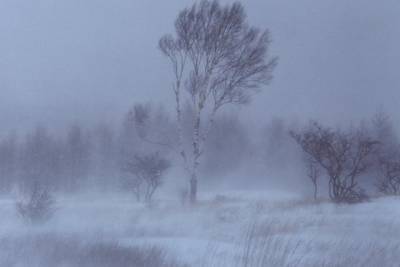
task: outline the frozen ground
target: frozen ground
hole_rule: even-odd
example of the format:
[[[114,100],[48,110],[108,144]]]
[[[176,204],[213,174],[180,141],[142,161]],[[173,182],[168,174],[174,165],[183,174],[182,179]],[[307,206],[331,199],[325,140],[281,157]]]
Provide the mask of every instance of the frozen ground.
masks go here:
[[[133,253],[128,249],[139,247],[157,251],[157,255],[165,260],[165,265],[153,262],[148,266],[176,266],[170,260],[178,261],[189,266],[224,266],[228,267],[257,266],[377,266],[399,266],[400,258],[400,198],[383,198],[375,199],[370,202],[356,205],[336,205],[326,202],[316,204],[294,196],[279,194],[272,195],[265,192],[226,192],[222,194],[204,196],[197,207],[184,207],[177,201],[172,200],[160,202],[150,208],[135,203],[134,199],[127,195],[115,194],[86,194],[82,196],[58,197],[57,212],[51,220],[43,225],[35,226],[24,224],[15,213],[13,197],[2,198],[0,203],[0,266],[18,266],[24,267],[47,266],[132,266],[122,263],[118,265],[101,260],[101,264],[68,261],[68,257],[78,258],[104,256],[105,251],[113,251],[107,258],[115,261]],[[104,244],[93,249],[88,244]],[[77,254],[74,250],[85,251],[85,255]],[[149,251],[151,259],[156,257]],[[134,266],[142,266],[142,262]]]

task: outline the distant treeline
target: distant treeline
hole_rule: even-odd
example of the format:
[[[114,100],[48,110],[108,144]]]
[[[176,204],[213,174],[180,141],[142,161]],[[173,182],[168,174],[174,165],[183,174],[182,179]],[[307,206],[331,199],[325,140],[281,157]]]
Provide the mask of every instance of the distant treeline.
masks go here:
[[[105,188],[123,188],[123,178],[127,175],[124,171],[126,163],[136,155],[156,151],[172,161],[172,167],[181,165],[180,158],[175,154],[176,140],[176,126],[174,121],[162,107],[157,107],[147,104],[135,106],[122,117],[117,127],[104,123],[91,127],[77,123],[67,126],[64,131],[57,130],[41,125],[23,134],[12,131],[0,137],[0,191],[7,192],[16,187],[25,188],[37,183],[58,191],[73,192],[88,187]],[[280,141],[266,141],[259,150],[260,155],[254,154],[255,147],[259,147],[259,138],[262,133],[252,133],[237,116],[230,114],[220,114],[207,142],[201,170],[202,176],[207,176],[228,174],[254,158],[263,154],[272,149],[277,151],[271,154],[279,154],[278,150],[282,150],[282,146],[277,146]],[[280,131],[284,131],[283,126],[278,123],[271,126],[277,128],[270,134],[275,135]],[[271,138],[282,138],[283,136],[271,136]]]

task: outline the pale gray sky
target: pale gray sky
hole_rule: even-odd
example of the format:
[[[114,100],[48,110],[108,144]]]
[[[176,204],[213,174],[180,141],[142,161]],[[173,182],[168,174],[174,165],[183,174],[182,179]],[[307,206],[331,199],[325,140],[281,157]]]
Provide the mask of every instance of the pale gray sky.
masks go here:
[[[0,119],[5,126],[21,128],[39,121],[45,124],[61,124],[75,120],[110,119],[120,115],[134,102],[152,100],[167,104],[173,101],[169,86],[171,79],[169,67],[157,48],[158,39],[165,33],[173,32],[173,23],[178,11],[194,2],[187,0],[150,1],[146,0],[0,0]],[[393,115],[395,119],[400,119],[397,109],[400,99],[398,75],[400,58],[400,2],[395,0],[372,1],[360,0],[247,0],[242,2],[247,9],[250,22],[260,27],[269,28],[273,37],[272,52],[280,58],[273,83],[254,99],[252,106],[243,109],[249,118],[266,120],[271,116],[278,116],[302,118],[316,117],[334,121],[345,118],[364,117],[381,107]]]

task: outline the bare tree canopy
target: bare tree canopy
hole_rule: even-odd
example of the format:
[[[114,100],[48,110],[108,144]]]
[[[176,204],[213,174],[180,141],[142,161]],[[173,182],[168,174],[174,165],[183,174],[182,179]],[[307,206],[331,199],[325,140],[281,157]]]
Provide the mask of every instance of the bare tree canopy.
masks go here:
[[[311,157],[321,168],[325,170],[329,180],[329,195],[331,199],[337,202],[356,202],[364,199],[365,195],[359,186],[358,181],[359,176],[365,173],[371,165],[369,159],[379,142],[373,140],[366,132],[365,128],[356,129],[352,129],[348,131],[334,130],[322,126],[316,122],[312,122],[309,127],[300,132],[291,131],[291,135],[307,155]]]
[[[246,17],[243,6],[239,3],[222,7],[217,1],[202,1],[199,5],[195,5],[189,9],[184,9],[179,15],[175,23],[176,36],[167,35],[160,39],[160,48],[173,64],[175,74],[180,81],[184,80],[185,86],[192,97],[194,102],[201,105],[211,96],[214,107],[218,108],[227,103],[248,103],[251,92],[262,83],[268,83],[272,77],[272,71],[277,61],[275,57],[267,61],[267,54],[270,41],[268,31],[262,31],[256,28],[247,26]]]
[[[213,124],[217,111],[226,104],[245,104],[249,102],[252,94],[258,91],[260,86],[269,83],[272,78],[272,72],[277,63],[277,59],[268,57],[268,50],[270,42],[269,33],[248,25],[244,8],[240,3],[222,6],[218,1],[210,1],[204,0],[180,12],[175,22],[176,35],[166,35],[160,39],[159,46],[163,54],[171,61],[174,77],[173,90],[175,94],[177,119],[179,125],[180,153],[191,176],[191,200],[195,202],[197,187],[197,170],[199,163],[199,159],[203,152],[205,141]],[[193,125],[192,146],[190,155],[183,146],[182,135],[182,102],[188,100],[190,102],[193,113]]]

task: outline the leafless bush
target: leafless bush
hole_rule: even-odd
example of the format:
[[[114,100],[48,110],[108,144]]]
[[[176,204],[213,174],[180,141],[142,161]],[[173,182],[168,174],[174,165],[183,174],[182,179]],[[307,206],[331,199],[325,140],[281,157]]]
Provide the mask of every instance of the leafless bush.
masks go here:
[[[376,185],[379,191],[380,192],[386,195],[400,195],[400,158],[381,158],[379,164],[380,176]]]
[[[129,161],[125,167],[125,171],[129,172],[132,176],[128,182],[136,196],[139,201],[143,200],[147,203],[151,202],[154,194],[161,185],[163,181],[163,177],[165,173],[170,167],[170,162],[166,159],[162,157],[159,153],[152,153],[144,155],[136,155],[132,161]]]
[[[16,203],[16,209],[19,215],[25,220],[32,223],[38,223],[43,222],[51,218],[55,210],[54,206],[55,204],[55,200],[49,191],[36,183],[32,188],[28,194],[25,199],[21,200]]]
[[[400,144],[392,122],[388,116],[383,113],[377,113],[372,121],[372,129],[375,136],[380,143],[379,149],[375,152],[375,160],[377,167],[377,172],[378,180],[376,184],[378,191],[386,195],[400,195]]]
[[[352,128],[348,131],[334,130],[322,126],[316,122],[312,122],[307,128],[299,132],[292,131],[291,135],[294,139],[301,147],[307,156],[311,157],[326,173],[329,180],[329,195],[332,200],[336,202],[341,202],[352,203],[366,200],[367,196],[358,184],[358,180],[361,175],[365,174],[371,165],[370,158],[378,144],[378,142],[372,139],[364,128]]]

